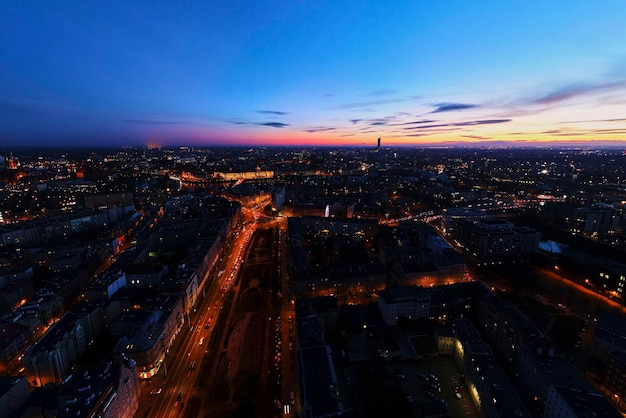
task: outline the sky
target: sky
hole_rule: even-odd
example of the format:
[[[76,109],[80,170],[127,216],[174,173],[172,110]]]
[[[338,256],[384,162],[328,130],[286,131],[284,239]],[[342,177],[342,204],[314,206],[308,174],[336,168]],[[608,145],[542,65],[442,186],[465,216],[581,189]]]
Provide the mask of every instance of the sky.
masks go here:
[[[583,1],[398,0],[394,2],[361,0],[142,1],[51,1],[7,0],[0,1],[0,146],[239,145],[374,145],[380,136],[383,145],[530,144],[556,142],[602,144],[626,140],[626,4],[623,0]]]

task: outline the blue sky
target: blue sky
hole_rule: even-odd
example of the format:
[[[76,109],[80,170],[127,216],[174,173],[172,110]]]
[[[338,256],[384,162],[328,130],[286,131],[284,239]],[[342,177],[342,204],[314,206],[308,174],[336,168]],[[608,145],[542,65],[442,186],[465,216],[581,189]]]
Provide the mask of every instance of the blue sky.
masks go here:
[[[522,144],[539,141],[581,141],[593,144],[626,139],[626,30],[626,1],[549,1],[545,2],[441,1],[322,1],[104,2],[44,2],[4,0],[0,7],[0,142],[7,145],[46,144],[142,145],[281,144],[371,144],[380,136],[385,144],[455,143],[503,141]]]

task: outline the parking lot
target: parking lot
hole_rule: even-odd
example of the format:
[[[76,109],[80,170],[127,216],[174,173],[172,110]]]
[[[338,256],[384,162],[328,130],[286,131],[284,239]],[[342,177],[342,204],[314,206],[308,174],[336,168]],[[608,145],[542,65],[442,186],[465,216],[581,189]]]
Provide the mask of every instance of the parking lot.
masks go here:
[[[394,360],[389,363],[386,369],[398,383],[409,402],[425,402],[431,400],[439,401],[445,405],[449,416],[456,417],[478,418],[479,415],[470,398],[467,389],[462,381],[451,356],[439,356],[431,358],[409,361]]]
[[[462,381],[451,356],[439,356],[434,358],[417,360],[414,366],[418,369],[418,373],[428,374],[432,374],[436,376],[440,384],[441,390],[440,396],[446,403],[448,411],[448,415],[455,417],[479,418],[479,415],[472,402]],[[454,388],[458,386],[463,386],[462,392],[460,392],[462,399],[457,399]]]

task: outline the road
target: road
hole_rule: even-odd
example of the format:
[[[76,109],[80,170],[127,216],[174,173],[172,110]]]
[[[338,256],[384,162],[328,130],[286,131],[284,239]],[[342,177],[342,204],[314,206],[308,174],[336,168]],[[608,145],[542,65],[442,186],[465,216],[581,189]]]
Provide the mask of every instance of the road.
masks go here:
[[[219,272],[212,277],[204,277],[208,282],[204,291],[205,297],[200,296],[196,307],[184,325],[186,329],[179,335],[178,340],[167,355],[163,365],[157,376],[147,382],[142,382],[142,394],[137,417],[172,417],[181,416],[186,405],[192,397],[197,396],[196,389],[202,362],[212,339],[217,338],[214,332],[219,316],[224,314],[224,299],[229,292],[242,264],[245,249],[256,227],[256,223],[252,222],[253,216],[251,213],[244,217],[244,226],[239,230],[235,230],[229,238],[230,243],[222,253],[224,257],[215,271]],[[163,391],[156,395],[149,395],[150,391],[159,387]]]

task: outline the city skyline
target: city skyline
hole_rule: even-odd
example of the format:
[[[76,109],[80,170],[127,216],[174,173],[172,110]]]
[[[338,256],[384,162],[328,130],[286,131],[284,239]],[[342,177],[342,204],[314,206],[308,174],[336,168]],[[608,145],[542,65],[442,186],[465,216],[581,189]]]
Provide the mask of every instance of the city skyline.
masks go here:
[[[4,146],[235,145],[374,145],[380,136],[384,145],[512,144],[517,145],[558,142],[601,145],[626,141],[623,93],[626,89],[626,35],[620,28],[626,5],[612,0],[597,8],[581,1],[554,1],[547,5],[508,2],[504,4],[451,2],[446,4],[418,2],[391,6],[382,2],[309,3],[305,2],[229,3],[177,5],[163,2],[95,5],[60,2],[42,5],[11,0],[0,5],[0,34],[5,41],[0,46],[0,141]]]

